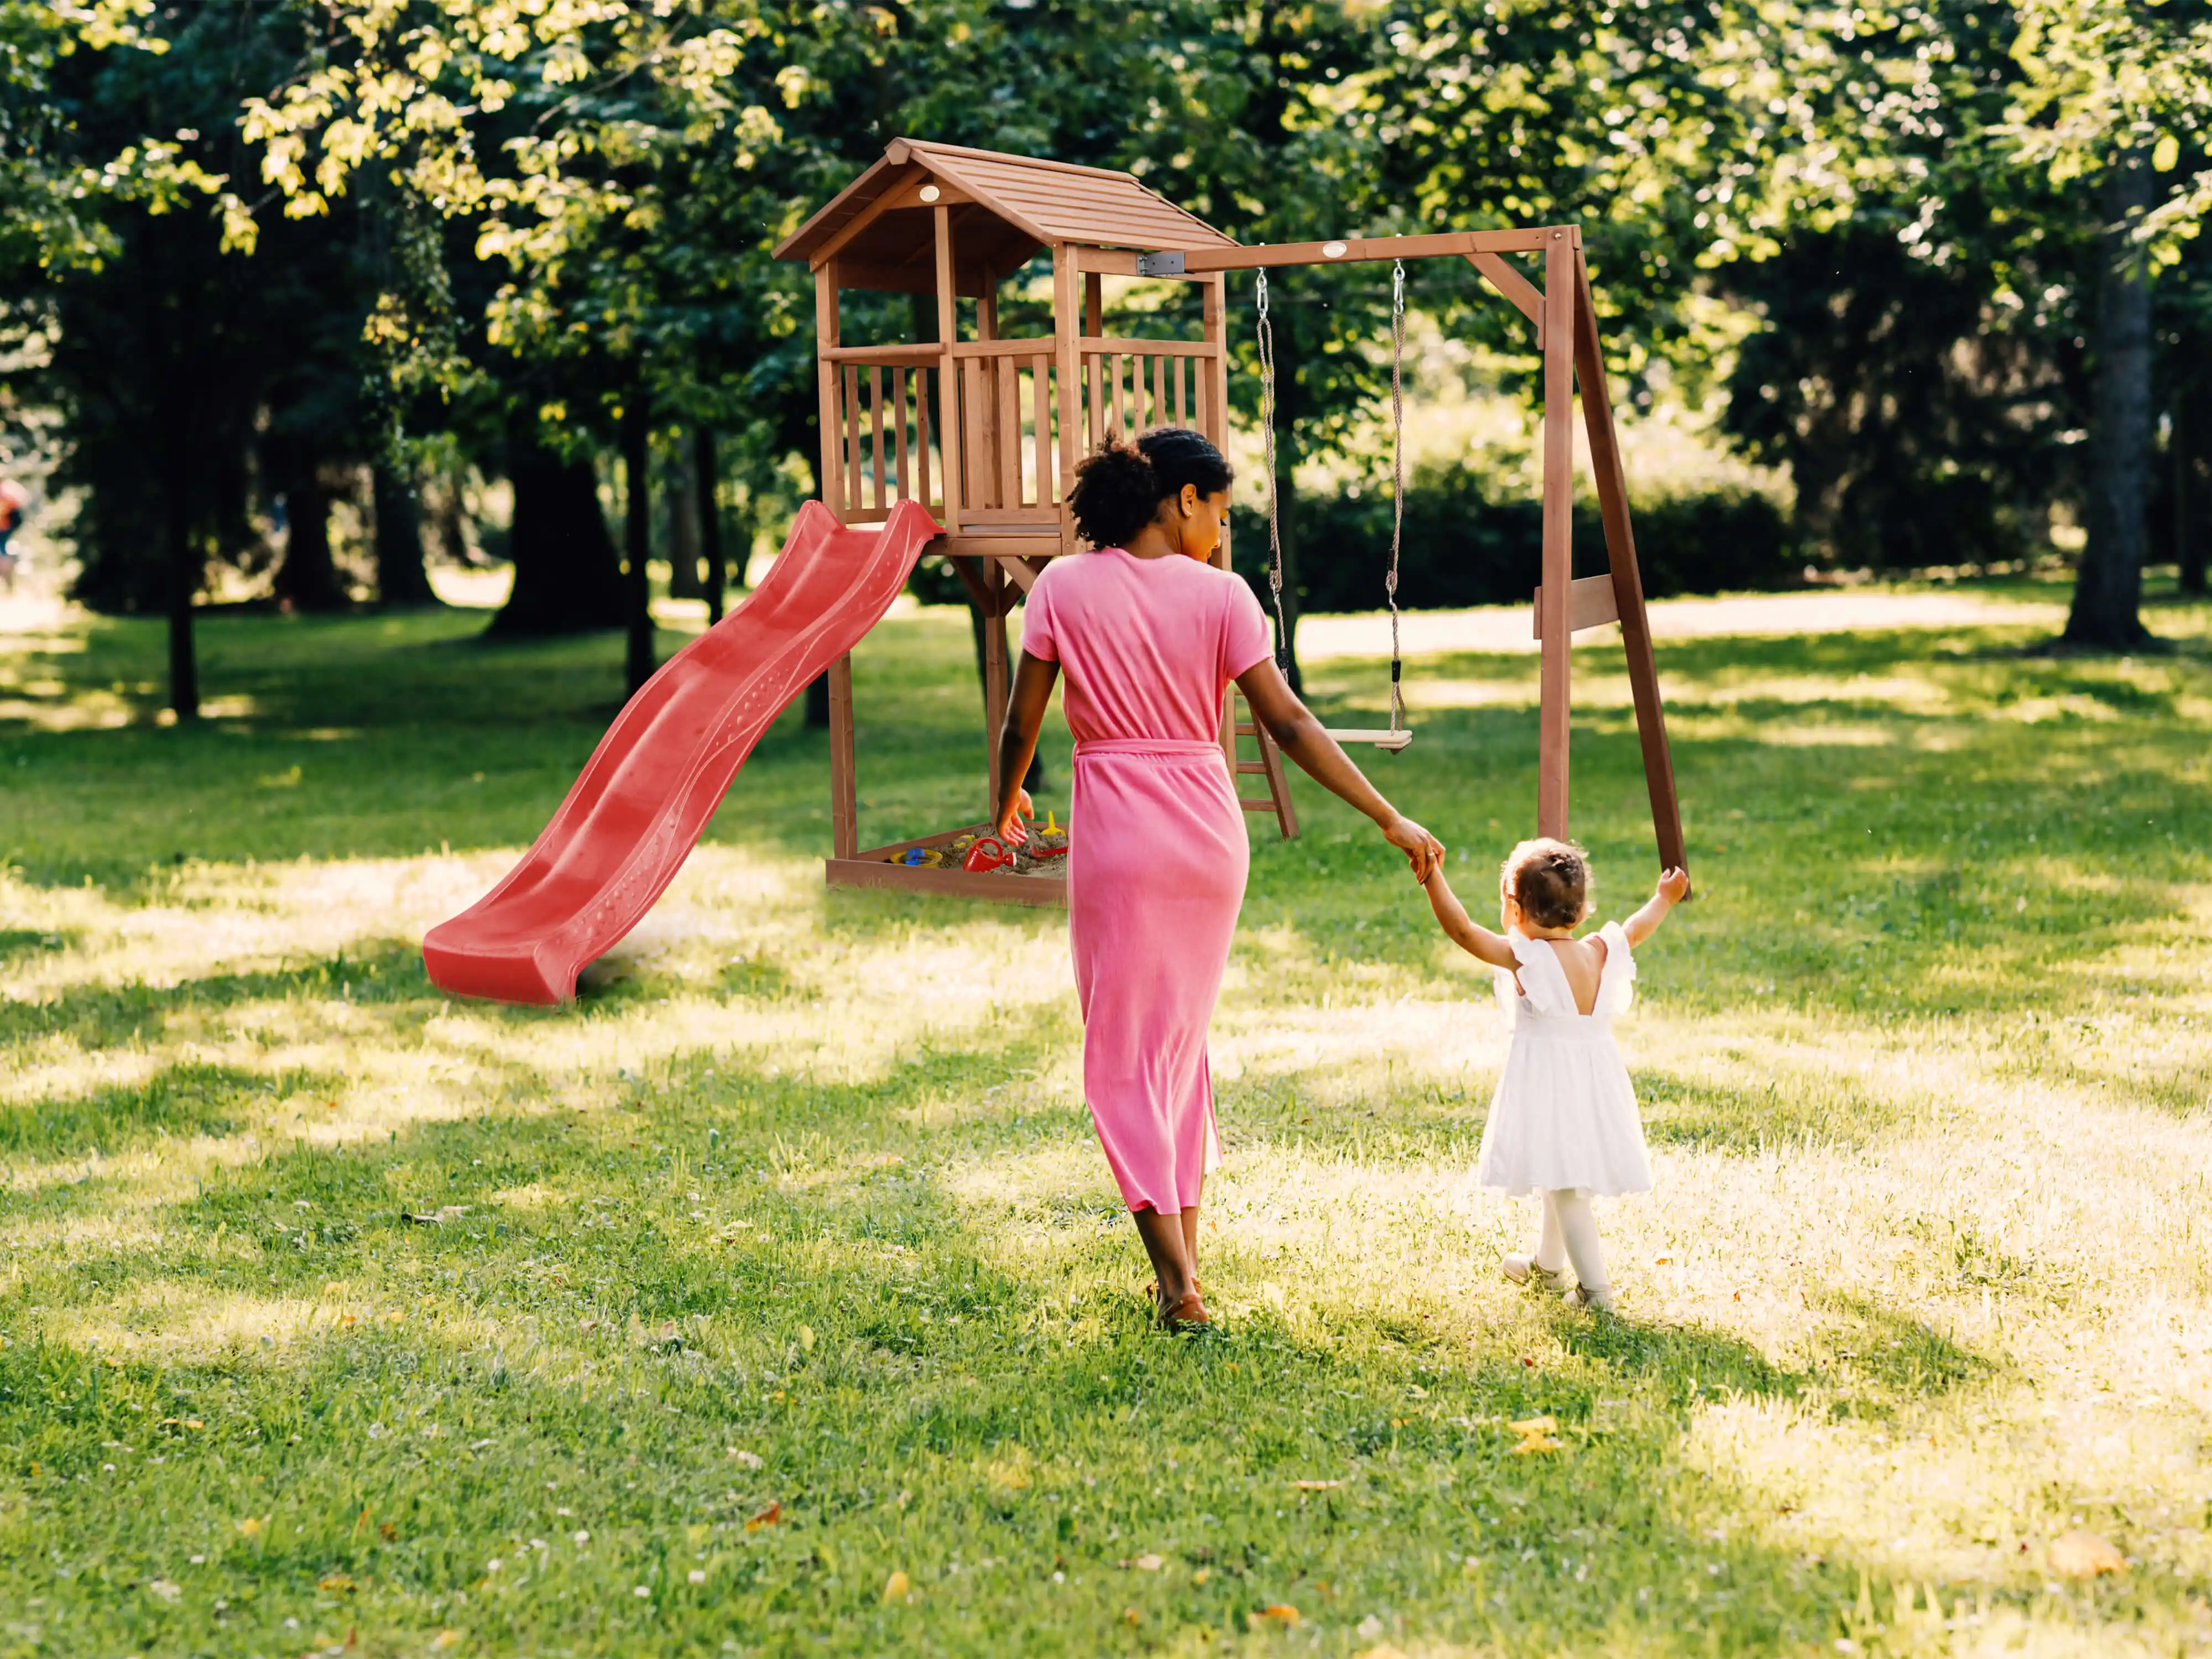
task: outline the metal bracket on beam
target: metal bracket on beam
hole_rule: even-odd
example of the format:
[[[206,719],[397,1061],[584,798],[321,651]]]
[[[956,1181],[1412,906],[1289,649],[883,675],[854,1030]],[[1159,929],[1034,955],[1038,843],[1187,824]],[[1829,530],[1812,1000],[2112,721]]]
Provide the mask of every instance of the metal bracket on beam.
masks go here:
[[[1137,273],[1142,276],[1182,276],[1185,274],[1185,253],[1180,250],[1152,253],[1139,253],[1136,258]]]

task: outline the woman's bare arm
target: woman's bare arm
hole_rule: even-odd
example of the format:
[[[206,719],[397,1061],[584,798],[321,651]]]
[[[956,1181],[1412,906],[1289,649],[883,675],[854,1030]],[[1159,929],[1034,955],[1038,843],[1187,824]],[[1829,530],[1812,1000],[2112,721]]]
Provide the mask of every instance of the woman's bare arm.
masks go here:
[[[1517,961],[1506,938],[1474,921],[1451,889],[1440,866],[1429,873],[1424,884],[1435,914],[1447,935],[1464,950],[1496,968],[1515,969]]]
[[[1017,844],[1027,839],[1019,822],[1029,802],[1019,781],[1026,776],[1059,672],[1058,662],[1040,659],[1024,650],[1018,665],[999,747],[1002,798],[997,805],[997,833],[1002,841]]]
[[[1373,820],[1393,846],[1406,853],[1416,879],[1424,881],[1442,862],[1444,848],[1426,830],[1400,814],[1369,781],[1288,686],[1272,659],[1263,659],[1236,679],[1256,719],[1286,755],[1316,781]]]

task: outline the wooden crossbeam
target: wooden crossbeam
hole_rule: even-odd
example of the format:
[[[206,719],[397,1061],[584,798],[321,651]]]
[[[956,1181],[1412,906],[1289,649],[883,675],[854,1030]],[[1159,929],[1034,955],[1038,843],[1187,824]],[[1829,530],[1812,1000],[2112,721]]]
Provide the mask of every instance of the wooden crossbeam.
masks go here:
[[[1618,598],[1613,576],[1609,574],[1577,579],[1571,584],[1567,610],[1570,632],[1578,632],[1619,620]],[[1542,586],[1535,590],[1534,637],[1540,641],[1544,636],[1545,599]]]

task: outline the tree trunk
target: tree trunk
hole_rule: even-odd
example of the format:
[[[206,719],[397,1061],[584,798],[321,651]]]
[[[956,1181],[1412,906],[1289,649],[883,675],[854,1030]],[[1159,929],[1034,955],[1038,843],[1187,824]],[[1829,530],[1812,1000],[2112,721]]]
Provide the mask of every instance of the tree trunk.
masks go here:
[[[630,695],[635,696],[653,672],[655,665],[648,562],[650,547],[649,417],[646,391],[641,385],[633,387],[629,407],[625,410],[623,428],[626,529],[625,612],[627,624],[626,673]]]
[[[1303,696],[1303,678],[1296,651],[1296,633],[1300,613],[1297,494],[1294,474],[1297,458],[1297,421],[1300,401],[1297,380],[1300,358],[1293,327],[1282,330],[1277,336],[1277,384],[1274,412],[1276,463],[1273,483],[1280,550],[1281,629],[1277,654],[1292,690]]]
[[[701,514],[696,488],[693,456],[680,446],[664,470],[660,489],[666,507],[666,547],[672,568],[668,592],[671,598],[705,599],[706,588],[700,574]]]
[[[2097,648],[2129,649],[2149,637],[2138,616],[2146,544],[2148,482],[2153,441],[2151,401],[2151,302],[2144,249],[2128,234],[2152,203],[2152,179],[2142,151],[2125,154],[2108,172],[2103,198],[2100,266],[2087,540],[2063,639],[2069,643]]]
[[[703,423],[695,427],[692,468],[710,627],[721,622],[728,583],[722,543],[719,490],[719,467],[714,432]]]
[[[523,416],[509,428],[507,467],[514,500],[509,550],[514,574],[511,596],[486,631],[499,636],[545,636],[608,629],[622,625],[624,599],[619,563],[599,501],[595,471],[588,460],[564,461],[538,443],[534,421]]]
[[[2174,545],[2180,592],[2188,597],[2202,597],[2206,593],[2207,540],[2203,521],[2208,499],[2203,480],[2204,398],[2179,396],[2173,405],[2171,443],[2174,468]]]
[[[313,456],[298,460],[286,485],[287,543],[284,556],[273,580],[276,597],[289,610],[312,612],[329,612],[344,609],[350,603],[336,572],[329,537],[330,495],[322,484]]]
[[[191,532],[186,481],[179,458],[172,457],[164,507],[169,568],[167,622],[169,707],[179,722],[196,720],[200,713],[192,605],[204,572]],[[172,438],[173,447],[180,447],[180,440]]]
[[[372,469],[372,490],[379,600],[386,607],[412,608],[436,606],[441,603],[428,577],[419,507],[412,482],[390,468],[380,465]]]

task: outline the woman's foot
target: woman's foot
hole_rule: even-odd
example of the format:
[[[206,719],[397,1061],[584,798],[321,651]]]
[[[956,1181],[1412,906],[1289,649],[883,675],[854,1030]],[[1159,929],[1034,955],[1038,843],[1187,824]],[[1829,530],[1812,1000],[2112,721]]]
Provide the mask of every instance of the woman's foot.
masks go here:
[[[1212,1322],[1194,1281],[1193,1288],[1171,1304],[1162,1296],[1158,1304],[1160,1320],[1164,1328],[1171,1332],[1209,1328]]]
[[[1556,1291],[1565,1291],[1569,1282],[1565,1269],[1553,1270],[1541,1267],[1532,1255],[1508,1253],[1501,1257],[1501,1267],[1505,1277],[1516,1285],[1528,1285],[1533,1277],[1538,1279],[1540,1287]]]

